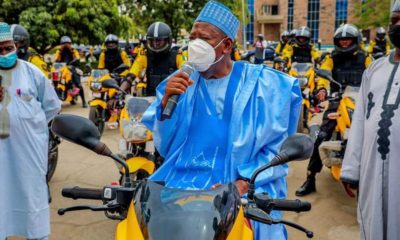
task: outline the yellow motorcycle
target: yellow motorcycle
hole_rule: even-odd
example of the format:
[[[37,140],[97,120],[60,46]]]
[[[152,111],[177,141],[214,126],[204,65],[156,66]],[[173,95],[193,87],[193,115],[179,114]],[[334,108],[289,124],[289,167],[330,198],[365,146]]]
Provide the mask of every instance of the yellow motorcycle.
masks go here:
[[[74,84],[72,79],[73,77],[73,73],[75,70],[78,74],[82,74],[82,71],[78,69],[75,65],[77,64],[79,60],[72,60],[68,65],[65,63],[54,63],[51,69],[51,79],[56,92],[60,100],[72,103],[76,102],[79,94],[79,88]]]
[[[311,114],[309,114],[309,110],[312,105],[312,94],[315,88],[315,71],[312,63],[301,63],[293,62],[288,74],[298,79],[302,92],[303,99],[302,102],[302,108],[300,114],[298,126],[298,132],[302,133],[307,126],[307,122],[311,119]]]
[[[339,86],[339,92],[334,94],[329,100],[332,104],[338,104],[337,112],[329,113],[327,117],[337,122],[334,134],[333,134],[331,139],[322,143],[319,148],[320,156],[324,165],[331,169],[331,174],[335,180],[340,181],[340,171],[346,148],[349,133],[352,121],[352,117],[355,109],[355,100],[357,97],[359,91],[359,87],[347,86],[343,92],[341,84],[333,79],[331,73],[328,71],[320,69],[317,73],[317,75],[321,76],[333,83]]]
[[[125,105],[120,116],[120,133],[121,137],[119,144],[119,152],[118,156],[125,160],[129,167],[132,181],[146,178],[154,172],[156,164],[160,166],[158,154],[155,149],[151,132],[147,129],[145,125],[141,123],[142,116],[145,111],[155,99],[155,97],[134,97],[127,95],[125,101]],[[122,175],[124,172],[123,166],[119,166],[121,174],[121,178],[120,183],[122,180]]]
[[[119,73],[124,71],[130,67],[125,65],[121,65],[114,71],[116,72],[111,74],[105,69],[97,69],[91,70],[91,73],[88,79],[88,85],[91,91],[92,98],[89,102],[90,109],[89,112],[89,118],[98,128],[101,134],[102,134],[106,125],[107,125],[111,128],[115,128],[118,126],[119,116],[124,104],[123,100],[123,96],[118,95],[119,87],[118,80],[120,79]],[[113,98],[118,99],[118,103],[114,109],[108,109],[107,102]],[[104,82],[110,83],[110,79],[111,80],[117,83],[115,84],[111,84],[111,86],[105,86]],[[115,78],[117,81],[114,81]]]
[[[284,142],[278,155],[268,164],[255,171],[249,182],[249,189],[246,200],[241,198],[234,184],[230,183],[213,190],[190,190],[176,189],[165,187],[163,183],[147,180],[131,181],[128,164],[110,151],[106,145],[100,141],[100,135],[96,127],[87,119],[72,115],[62,115],[55,118],[52,125],[52,130],[59,136],[89,149],[101,155],[107,156],[113,159],[123,166],[125,170],[123,186],[106,186],[102,189],[63,188],[62,196],[75,199],[95,199],[103,201],[103,205],[98,206],[84,205],[59,209],[58,214],[62,215],[69,211],[85,210],[104,211],[108,218],[122,220],[118,223],[115,238],[117,240],[136,240],[153,239],[162,240],[166,239],[183,240],[191,239],[202,240],[216,239],[239,240],[254,240],[253,231],[249,220],[256,221],[267,224],[285,224],[306,233],[307,237],[312,238],[313,233],[297,224],[283,220],[271,218],[270,212],[275,210],[301,212],[310,210],[312,204],[298,200],[271,199],[267,193],[255,193],[255,181],[257,176],[268,168],[296,160],[306,160],[312,155],[313,144],[310,138],[303,134],[297,134],[290,137]]]
[[[274,69],[275,69],[282,72],[287,73],[288,73],[288,70],[287,63],[283,58],[282,60],[281,56],[277,56],[276,58],[275,56],[273,63]]]

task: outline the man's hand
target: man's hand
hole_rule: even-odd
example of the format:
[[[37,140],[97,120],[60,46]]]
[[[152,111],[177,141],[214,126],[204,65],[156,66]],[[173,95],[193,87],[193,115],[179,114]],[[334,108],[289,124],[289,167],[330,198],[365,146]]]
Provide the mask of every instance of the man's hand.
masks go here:
[[[318,90],[318,91],[316,95],[317,99],[321,102],[325,101],[326,100],[327,92],[325,89],[322,89]]]
[[[344,182],[342,182],[345,190],[348,196],[352,197],[353,199],[356,195],[356,193],[358,189],[357,187],[352,185],[352,184]]]
[[[182,94],[186,91],[189,86],[193,84],[193,80],[189,79],[189,77],[186,73],[180,72],[179,73],[171,77],[166,85],[165,92],[165,94],[162,100],[162,105],[164,109],[167,104],[168,100],[170,96],[174,95],[178,95]]]
[[[4,95],[4,89],[1,85],[0,87],[0,102],[2,102]]]

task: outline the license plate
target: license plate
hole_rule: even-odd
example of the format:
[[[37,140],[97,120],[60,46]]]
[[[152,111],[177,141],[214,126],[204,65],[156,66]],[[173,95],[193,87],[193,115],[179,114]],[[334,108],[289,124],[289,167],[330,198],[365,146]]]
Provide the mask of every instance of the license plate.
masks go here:
[[[95,98],[101,98],[101,93],[93,92],[92,93],[92,97]]]

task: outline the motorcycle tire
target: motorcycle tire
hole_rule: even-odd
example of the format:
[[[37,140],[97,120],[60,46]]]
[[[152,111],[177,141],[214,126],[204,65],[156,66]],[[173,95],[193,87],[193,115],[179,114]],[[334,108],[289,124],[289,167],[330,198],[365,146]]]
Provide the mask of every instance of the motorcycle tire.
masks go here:
[[[48,163],[47,176],[46,178],[48,183],[51,180],[55,172],[57,166],[58,160],[58,152],[59,154],[58,148],[59,140],[57,140],[57,138],[51,131],[49,134],[49,141],[48,148],[49,146],[48,155]]]
[[[93,122],[97,127],[100,133],[100,135],[102,135],[104,131],[105,124],[104,120],[104,116],[103,111],[105,111],[105,110],[99,107],[95,107],[91,106],[90,108],[89,115],[89,120]]]
[[[298,121],[297,132],[299,133],[303,133],[304,131],[304,105],[302,105],[300,112],[299,120]]]

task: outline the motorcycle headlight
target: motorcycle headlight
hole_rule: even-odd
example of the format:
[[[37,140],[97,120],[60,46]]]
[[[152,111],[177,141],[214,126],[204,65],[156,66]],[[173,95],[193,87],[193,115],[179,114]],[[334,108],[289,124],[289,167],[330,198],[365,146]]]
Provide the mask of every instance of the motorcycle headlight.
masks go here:
[[[92,82],[90,87],[92,91],[100,91],[102,89],[102,85],[101,82]]]
[[[353,117],[354,110],[348,107],[347,106],[347,111],[349,115],[350,120],[352,121],[352,117]]]
[[[303,76],[299,76],[298,78],[300,86],[300,87],[304,87],[307,86],[308,80],[308,78]]]

